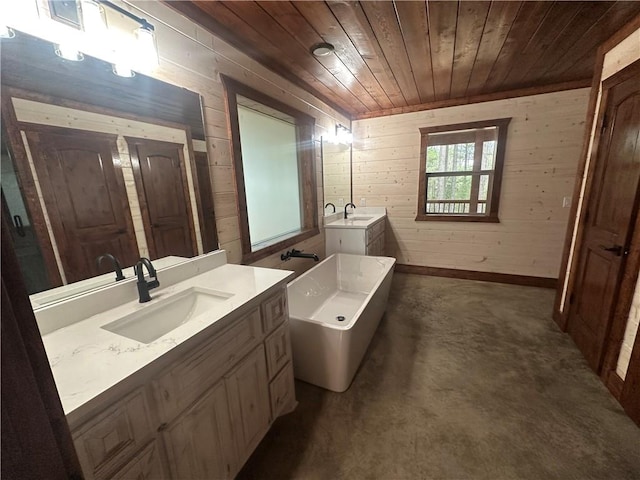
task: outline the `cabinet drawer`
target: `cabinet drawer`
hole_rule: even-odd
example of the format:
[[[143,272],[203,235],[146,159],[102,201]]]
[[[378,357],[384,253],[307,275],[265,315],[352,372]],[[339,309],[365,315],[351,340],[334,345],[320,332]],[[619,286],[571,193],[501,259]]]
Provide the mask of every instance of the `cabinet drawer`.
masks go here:
[[[112,476],[104,477],[114,480],[161,480],[165,478],[162,467],[157,444],[155,441],[146,446],[143,451],[138,454],[122,468]]]
[[[153,433],[148,414],[148,408],[143,390],[140,389],[106,410],[94,419],[73,432],[74,443],[85,477],[89,479],[104,477],[116,468],[124,463],[150,439]]]
[[[272,379],[281,368],[290,360],[291,356],[290,336],[289,331],[288,322],[283,322],[265,341],[265,342],[269,379]]]
[[[263,330],[265,334],[269,332],[284,320],[287,315],[287,309],[286,290],[284,289],[262,303],[262,314]]]
[[[183,361],[176,363],[169,372],[153,382],[162,422],[168,421],[190,404],[202,393],[212,385],[239,360],[255,346],[261,336],[260,315],[260,309],[256,308],[240,319],[235,321],[232,326],[212,339]]]
[[[290,361],[275,378],[270,385],[270,394],[272,417],[274,420],[280,415],[284,408],[292,402],[295,391],[293,369]]]

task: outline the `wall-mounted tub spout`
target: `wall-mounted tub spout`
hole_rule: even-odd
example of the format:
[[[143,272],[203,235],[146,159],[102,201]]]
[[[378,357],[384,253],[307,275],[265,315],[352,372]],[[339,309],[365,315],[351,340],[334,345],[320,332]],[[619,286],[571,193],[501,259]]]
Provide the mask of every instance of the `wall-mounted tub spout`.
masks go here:
[[[317,262],[320,260],[317,254],[313,254],[303,253],[299,250],[293,249],[281,255],[281,260],[286,261],[291,260],[289,259],[293,257],[300,258],[307,258],[312,259]]]

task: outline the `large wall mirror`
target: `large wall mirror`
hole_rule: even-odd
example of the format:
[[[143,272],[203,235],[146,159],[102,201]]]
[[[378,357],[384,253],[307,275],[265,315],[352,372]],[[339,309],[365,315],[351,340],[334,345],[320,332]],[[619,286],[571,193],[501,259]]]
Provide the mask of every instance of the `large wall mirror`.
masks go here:
[[[326,215],[333,213],[333,209],[331,205],[325,206],[330,203],[335,207],[337,212],[348,203],[352,201],[352,144],[350,143],[336,141],[333,135],[322,136],[322,159],[323,171],[324,213]]]
[[[37,306],[116,281],[113,258],[125,269],[126,282],[133,279],[130,267],[142,256],[147,256],[163,267],[218,248],[208,156],[199,94],[139,74],[126,78],[114,75],[112,64],[87,56],[81,61],[64,60],[54,54],[54,44],[16,31],[15,38],[1,40],[2,120],[2,211],[13,224],[12,235],[28,288]]]

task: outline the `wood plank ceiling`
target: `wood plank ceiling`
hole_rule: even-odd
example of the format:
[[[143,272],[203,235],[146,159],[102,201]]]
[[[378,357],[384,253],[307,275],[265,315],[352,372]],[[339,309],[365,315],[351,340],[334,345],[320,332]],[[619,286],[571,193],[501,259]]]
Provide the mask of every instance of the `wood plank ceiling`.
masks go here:
[[[632,1],[426,1],[213,1],[167,2],[174,8],[235,46],[256,60],[353,118],[361,118],[446,104],[452,100],[529,88],[561,89],[588,85],[593,74],[596,52],[599,45],[640,12],[640,2]],[[325,57],[314,57],[310,47],[320,42],[329,42],[335,46],[335,52]]]

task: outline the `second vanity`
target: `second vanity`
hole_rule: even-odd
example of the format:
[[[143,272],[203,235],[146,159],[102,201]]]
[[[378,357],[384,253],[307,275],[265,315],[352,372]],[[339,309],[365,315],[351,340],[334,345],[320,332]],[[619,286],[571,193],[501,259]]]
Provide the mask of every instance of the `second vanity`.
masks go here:
[[[165,287],[153,290],[151,303],[139,304],[136,298],[77,321],[70,321],[50,331],[44,323],[55,317],[55,312],[36,313],[45,346],[84,474],[88,479],[125,478],[149,479],[166,478],[233,478],[259,443],[277,417],[293,410],[296,405],[289,333],[286,285],[293,276],[293,272],[227,264],[225,253],[220,251],[184,263],[164,272]],[[129,295],[127,285],[120,285],[84,296],[85,306],[77,302],[78,309],[86,308],[87,296],[93,295],[93,304],[116,302],[107,298]],[[62,313],[80,298],[49,307]]]
[[[361,207],[355,209],[354,213],[348,215],[346,219],[342,213],[333,215],[325,218],[326,252],[327,256],[337,253],[343,253],[374,256],[384,256],[385,248],[385,235],[386,209],[382,207]]]

